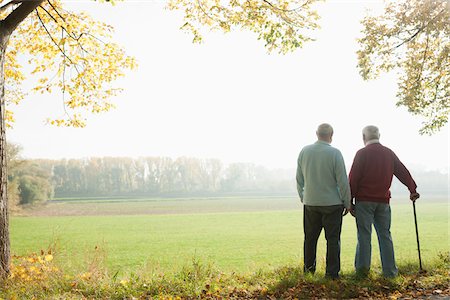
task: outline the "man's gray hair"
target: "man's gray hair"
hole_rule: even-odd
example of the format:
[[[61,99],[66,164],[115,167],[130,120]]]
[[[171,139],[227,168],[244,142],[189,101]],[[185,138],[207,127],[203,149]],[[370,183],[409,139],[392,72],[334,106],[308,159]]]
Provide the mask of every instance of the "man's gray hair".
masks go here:
[[[379,139],[380,137],[380,135],[378,127],[371,125],[370,125],[363,128],[362,132],[366,139],[367,140]]]
[[[319,137],[327,137],[332,135],[333,133],[333,129],[331,125],[326,123],[324,123],[319,125],[316,132]]]

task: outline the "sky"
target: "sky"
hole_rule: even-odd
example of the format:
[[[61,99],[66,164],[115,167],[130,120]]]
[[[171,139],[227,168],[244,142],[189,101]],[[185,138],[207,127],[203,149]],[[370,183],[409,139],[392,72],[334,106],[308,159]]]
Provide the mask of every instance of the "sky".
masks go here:
[[[377,125],[380,130],[382,143],[391,148],[409,168],[437,169],[449,173],[449,125],[431,137],[418,135],[422,119],[407,112],[405,108],[396,107],[396,74],[383,74],[378,80],[366,82],[358,74],[356,51],[361,27],[359,22],[369,9],[380,12],[383,1],[327,1],[318,5],[321,28],[313,34],[317,41],[306,43],[303,48],[287,55],[269,54],[254,33],[237,31],[225,34],[218,32],[206,33],[203,44],[192,44],[192,37],[178,29],[183,23],[180,13],[164,9],[164,1],[135,1],[129,0],[114,6],[88,1],[67,1],[67,6],[75,10],[84,10],[115,27],[115,40],[137,59],[139,67],[117,83],[125,91],[113,100],[118,108],[105,114],[88,116],[88,126],[83,129],[53,127],[45,123],[46,117],[62,115],[62,97],[58,93],[43,96],[32,94],[18,107],[14,107],[16,123],[7,133],[9,141],[21,144],[24,158],[79,158],[97,156],[125,156],[130,157],[153,156],[217,158],[225,163],[248,162],[272,168],[295,168],[298,154],[302,147],[316,141],[315,130],[320,123],[329,122],[334,128],[333,146],[340,149],[349,168],[357,150],[363,147],[361,129],[367,125]]]

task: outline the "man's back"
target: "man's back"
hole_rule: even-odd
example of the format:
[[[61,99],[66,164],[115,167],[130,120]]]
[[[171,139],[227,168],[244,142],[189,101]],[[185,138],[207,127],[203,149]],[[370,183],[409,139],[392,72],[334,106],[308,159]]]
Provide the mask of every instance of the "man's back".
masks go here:
[[[344,204],[345,199],[349,198],[349,192],[347,179],[344,162],[340,151],[324,141],[318,141],[315,143],[303,148],[299,156],[298,161],[297,178],[299,193],[304,204],[314,206],[323,206]]]
[[[416,185],[409,172],[400,161],[392,150],[377,142],[368,145],[357,152],[353,164],[349,177],[352,196],[361,200],[381,202],[389,202],[390,196],[390,188],[393,176],[394,175],[412,191],[415,191]]]

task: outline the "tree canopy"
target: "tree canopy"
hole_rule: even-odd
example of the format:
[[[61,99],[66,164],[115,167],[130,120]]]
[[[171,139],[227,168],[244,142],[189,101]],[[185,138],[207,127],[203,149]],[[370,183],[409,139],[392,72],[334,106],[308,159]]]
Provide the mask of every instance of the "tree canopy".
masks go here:
[[[9,109],[6,113],[8,125],[14,121],[12,105],[20,103],[26,94],[20,87],[26,77],[23,66],[28,65],[32,68],[30,72],[38,77],[33,92],[50,93],[57,90],[62,92],[63,112],[58,116],[50,116],[49,123],[60,126],[85,127],[85,112],[97,113],[108,110],[114,106],[110,99],[122,90],[113,85],[114,80],[124,75],[125,70],[137,67],[134,58],[127,56],[122,48],[112,41],[113,27],[95,20],[85,13],[76,13],[66,10],[61,0],[31,1],[40,4],[12,34],[8,47],[5,69],[5,84],[6,99]],[[421,115],[425,119],[421,133],[433,133],[447,124],[450,111],[448,60],[450,30],[449,19],[450,3],[445,0],[404,0],[389,2],[383,15],[366,17],[363,21],[363,36],[359,39],[360,47],[358,53],[360,74],[367,80],[378,77],[383,72],[397,70],[399,74],[398,84],[397,105],[406,107],[412,114]],[[192,34],[194,42],[203,42],[203,32],[206,28],[227,32],[234,29],[254,31],[269,52],[287,53],[303,46],[305,42],[312,40],[312,31],[319,27],[318,22],[319,17],[313,5],[320,0],[238,0],[228,1],[212,0],[204,1],[170,0],[167,5],[169,9],[182,11],[184,19],[180,28]],[[4,21],[24,1],[0,1],[0,16]],[[102,0],[98,2],[115,2]]]
[[[265,45],[269,52],[274,51],[281,53],[286,53],[302,47],[303,43],[314,39],[310,36],[312,31],[319,27],[317,22],[319,18],[317,12],[314,8],[314,4],[321,0],[245,0],[233,0],[229,1],[213,0],[202,0],[198,1],[182,0],[169,0],[168,5],[169,9],[183,11],[184,17],[184,23],[180,28],[193,35],[193,41],[198,43],[203,40],[202,31],[205,28],[227,32],[233,29],[249,30],[256,33],[259,39],[264,41]]]
[[[41,93],[50,93],[55,90],[62,91],[63,113],[59,116],[53,116],[48,120],[50,124],[78,127],[83,127],[85,123],[84,111],[95,113],[109,110],[113,105],[110,100],[112,96],[116,95],[121,89],[113,86],[113,82],[118,78],[124,75],[125,69],[132,69],[136,67],[135,59],[126,55],[123,49],[112,41],[113,28],[106,24],[94,20],[86,13],[75,13],[64,9],[60,0],[43,1],[14,32],[11,37],[8,47],[5,69],[6,90],[6,100],[8,104],[18,104],[24,99],[25,95],[21,88],[21,83],[25,80],[24,63],[37,78],[33,91]],[[8,109],[7,118],[10,124],[14,119],[12,112]],[[6,4],[2,11],[3,19],[10,10]]]
[[[6,93],[6,102],[9,108],[6,113],[7,125],[11,125],[14,121],[12,105],[18,105],[27,95],[20,87],[26,78],[24,70],[24,63],[32,67],[31,73],[38,78],[32,91],[42,93],[51,93],[55,91],[62,91],[63,112],[58,116],[49,116],[48,123],[59,126],[84,127],[86,123],[85,112],[97,113],[107,111],[115,106],[110,99],[122,90],[113,86],[114,80],[124,75],[124,70],[136,68],[136,62],[134,58],[126,55],[123,49],[112,41],[113,28],[107,24],[94,20],[86,13],[76,13],[66,10],[61,0],[33,1],[41,3],[13,33],[9,42],[5,67]],[[318,14],[311,6],[319,0],[298,1],[294,0],[264,1],[259,0],[245,1],[203,1],[169,0],[168,9],[183,11],[184,23],[180,28],[192,34],[194,42],[202,42],[202,29],[207,28],[228,32],[234,28],[254,31],[264,43],[268,50],[286,53],[302,46],[304,42],[311,40],[310,32],[318,27]],[[24,1],[2,1],[7,3],[0,8],[2,20]],[[114,3],[115,1],[98,1]]]
[[[388,3],[382,16],[368,16],[362,20],[363,28],[363,37],[359,39],[360,47],[358,54],[360,73],[365,80],[377,78],[383,72],[394,70],[398,71],[398,106],[404,106],[413,114],[423,116],[425,120],[420,132],[430,134],[437,131],[447,124],[450,111],[450,99],[449,95],[450,87],[449,71],[450,67],[449,55],[450,45],[450,2],[446,0],[405,0]]]

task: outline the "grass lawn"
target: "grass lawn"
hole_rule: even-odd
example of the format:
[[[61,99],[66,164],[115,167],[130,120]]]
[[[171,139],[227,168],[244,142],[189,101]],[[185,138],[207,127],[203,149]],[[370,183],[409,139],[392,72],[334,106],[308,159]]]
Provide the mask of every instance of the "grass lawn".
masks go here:
[[[205,212],[199,209],[200,213],[194,213],[195,207],[180,214],[173,204],[173,214],[169,214],[68,216],[11,217],[11,245],[13,254],[19,255],[46,249],[51,245],[56,245],[58,263],[75,272],[84,268],[95,252],[101,253],[101,259],[105,260],[110,273],[118,272],[122,274],[138,270],[171,273],[186,265],[191,265],[194,259],[214,264],[218,269],[228,272],[235,271],[242,273],[251,272],[261,268],[266,270],[284,265],[301,264],[303,239],[302,212],[299,206],[286,205],[286,210],[273,211],[269,200],[262,206],[270,208],[252,212],[245,209],[237,212],[230,211],[221,213]],[[449,248],[448,204],[417,202],[417,207],[422,255],[424,265],[436,258],[439,252],[447,252]],[[397,261],[403,264],[418,264],[412,204],[392,204],[393,221],[392,229]],[[344,218],[342,237],[342,268],[344,272],[352,272],[356,241],[356,232],[354,220],[350,215]],[[319,246],[318,266],[319,270],[324,270],[325,241],[322,233]],[[373,240],[373,264],[379,265],[378,248],[374,231]],[[115,204],[104,202],[105,208]],[[239,203],[243,207],[247,207],[242,199]],[[101,250],[94,251],[96,246]]]

